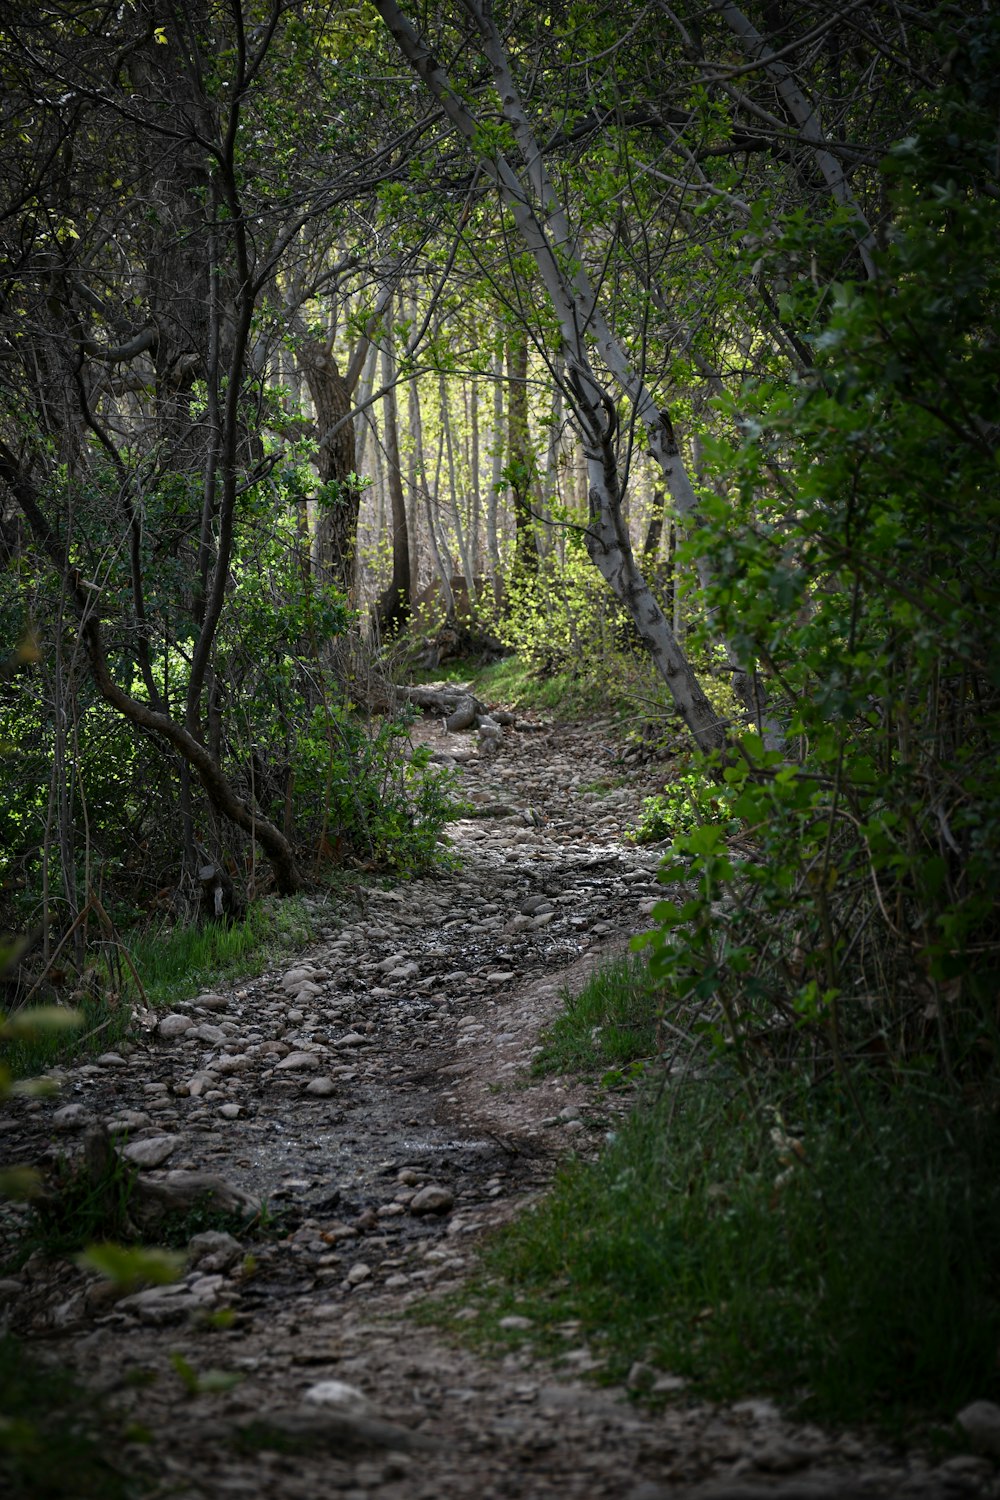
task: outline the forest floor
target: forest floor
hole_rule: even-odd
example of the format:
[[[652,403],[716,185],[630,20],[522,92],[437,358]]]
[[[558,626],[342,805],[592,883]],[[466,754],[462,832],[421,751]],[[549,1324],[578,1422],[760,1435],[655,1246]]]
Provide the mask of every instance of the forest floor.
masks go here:
[[[168,1017],[147,1014],[129,1046],[64,1071],[57,1099],[13,1101],[0,1116],[0,1156],[7,1163],[72,1152],[94,1120],[128,1133],[128,1150],[152,1180],[174,1169],[208,1169],[266,1202],[276,1231],[240,1244],[216,1232],[194,1241],[190,1269],[177,1284],[126,1295],[71,1264],[34,1258],[0,1284],[8,1326],[41,1355],[71,1365],[145,1433],[119,1460],[153,1475],[158,1496],[289,1499],[428,1500],[439,1497],[615,1497],[619,1500],[993,1494],[989,1466],[962,1455],[939,1462],[857,1432],[829,1432],[784,1419],[765,1396],[727,1406],[689,1400],[679,1382],[665,1410],[637,1400],[625,1387],[595,1384],[601,1359],[567,1329],[569,1348],[554,1362],[523,1350],[481,1354],[414,1319],[413,1309],[435,1296],[460,1296],[482,1234],[536,1198],[567,1154],[595,1155],[622,1102],[613,1093],[566,1078],[531,1079],[532,1050],[569,989],[648,923],[659,853],[623,841],[644,796],[662,787],[663,767],[622,768],[619,744],[601,727],[506,730],[498,756],[481,760],[474,735],[450,735],[426,720],[418,734],[456,764],[475,814],[450,826],[457,865],[390,888],[362,885],[322,910],[320,940],[285,970],[193,998]],[[206,1390],[219,1370],[243,1377],[230,1390]]]

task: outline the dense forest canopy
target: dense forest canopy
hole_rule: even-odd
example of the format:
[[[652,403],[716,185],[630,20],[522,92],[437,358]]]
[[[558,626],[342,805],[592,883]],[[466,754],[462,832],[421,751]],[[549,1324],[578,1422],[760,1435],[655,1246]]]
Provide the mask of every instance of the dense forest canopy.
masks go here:
[[[3,127],[0,331],[0,614],[5,638],[2,924],[65,931],[97,892],[133,917],[187,890],[202,867],[224,869],[236,904],[267,884],[291,893],[322,860],[419,861],[433,848],[443,794],[430,769],[404,759],[379,649],[399,636],[430,583],[445,617],[516,644],[554,671],[602,651],[610,601],[729,798],[728,814],[755,834],[755,857],[736,862],[722,845],[728,822],[698,830],[677,857],[700,881],[702,907],[664,910],[655,960],[676,986],[716,985],[734,1029],[757,1006],[827,1029],[834,1050],[859,1016],[901,1049],[935,1049],[945,1070],[975,1069],[995,1053],[997,826],[997,143],[1000,30],[988,6],[758,3],[451,4],[55,0],[43,7],[0,4]],[[721,941],[710,920],[720,888],[752,890]]]

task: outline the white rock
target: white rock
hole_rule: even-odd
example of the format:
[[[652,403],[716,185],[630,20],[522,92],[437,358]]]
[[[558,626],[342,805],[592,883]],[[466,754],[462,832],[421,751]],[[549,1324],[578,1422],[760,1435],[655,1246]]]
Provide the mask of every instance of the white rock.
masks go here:
[[[358,1285],[370,1278],[372,1270],[370,1266],[362,1262],[358,1262],[350,1267],[346,1279],[349,1285],[354,1286]]]
[[[193,1003],[197,1006],[212,1011],[217,1011],[228,1008],[230,1002],[228,998],[216,992],[204,992],[196,997]]]
[[[500,1329],[513,1331],[530,1329],[534,1326],[532,1320],[528,1317],[520,1315],[510,1314],[499,1320],[498,1326]]]
[[[200,1097],[205,1091],[215,1087],[219,1080],[214,1073],[207,1071],[202,1071],[194,1075],[187,1082],[187,1090],[189,1097],[196,1098]]]
[[[227,1033],[219,1026],[207,1023],[203,1023],[192,1032],[192,1036],[205,1042],[212,1046],[220,1045],[227,1040]]]
[[[159,1135],[136,1141],[127,1145],[122,1154],[127,1161],[141,1168],[154,1168],[159,1166],[171,1156],[180,1141],[180,1137],[176,1135]]]
[[[318,1097],[328,1097],[336,1093],[336,1086],[333,1079],[328,1076],[320,1076],[310,1081],[305,1090],[306,1094]]]
[[[300,984],[313,981],[315,971],[310,968],[300,966],[289,971],[284,975],[281,982],[282,988],[289,992],[297,989]]]
[[[52,1123],[55,1129],[61,1131],[72,1131],[82,1129],[92,1118],[82,1103],[70,1103],[57,1110],[53,1116]]]
[[[99,1056],[96,1060],[96,1065],[100,1068],[117,1068],[127,1066],[126,1060],[118,1053],[114,1052],[109,1052]]]
[[[227,1102],[220,1106],[218,1112],[221,1118],[228,1120],[235,1120],[240,1116],[241,1110],[241,1106],[233,1102]]]
[[[956,1416],[956,1421],[966,1434],[973,1448],[979,1452],[1000,1459],[1000,1406],[988,1400],[978,1400],[964,1407]]]
[[[445,1212],[454,1206],[454,1194],[448,1189],[439,1185],[429,1184],[416,1193],[409,1203],[410,1212],[416,1215],[421,1215],[433,1213],[437,1214]]]
[[[306,1390],[302,1400],[313,1404],[337,1408],[358,1414],[367,1414],[373,1410],[372,1404],[360,1390],[344,1382],[332,1379],[319,1382]]]
[[[171,1013],[162,1017],[157,1024],[156,1031],[160,1038],[166,1040],[171,1040],[179,1037],[193,1029],[195,1023],[190,1016],[179,1013]]]
[[[320,1066],[320,1059],[317,1053],[301,1051],[294,1051],[289,1053],[276,1064],[276,1070],[285,1071],[306,1071],[316,1069]]]
[[[340,1049],[352,1048],[363,1044],[367,1039],[365,1036],[355,1031],[351,1031],[333,1042],[334,1047]]]

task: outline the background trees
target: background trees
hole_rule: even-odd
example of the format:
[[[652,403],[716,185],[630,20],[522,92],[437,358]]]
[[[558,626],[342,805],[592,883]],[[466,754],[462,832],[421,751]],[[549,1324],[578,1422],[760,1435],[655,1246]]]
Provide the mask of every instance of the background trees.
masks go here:
[[[2,478],[7,635],[32,631],[41,660],[6,689],[33,813],[9,824],[22,875],[52,849],[70,914],[93,873],[76,855],[84,809],[113,808],[115,782],[154,780],[172,810],[153,836],[139,806],[129,816],[133,850],[156,837],[158,888],[205,859],[253,886],[258,844],[282,890],[297,885],[304,848],[338,849],[370,806],[356,789],[335,806],[333,762],[358,742],[344,632],[402,627],[414,596],[434,580],[446,616],[468,601],[481,627],[530,647],[548,669],[593,653],[612,590],[700,748],[729,747],[744,724],[832,791],[834,824],[845,817],[848,760],[903,782],[922,810],[886,846],[913,862],[936,826],[934,859],[949,910],[965,909],[968,862],[956,886],[953,816],[970,786],[940,746],[993,746],[984,617],[991,593],[965,524],[990,538],[991,416],[976,403],[990,376],[992,184],[986,149],[988,22],[884,6],[560,6],[541,13],[471,0],[435,7],[204,0],[159,14],[142,4],[113,11],[65,0],[38,15],[5,8],[1,62],[5,84]],[[873,876],[873,806],[858,780],[851,819],[867,840],[855,866]],[[840,937],[817,902],[809,919],[817,950],[838,970]],[[929,503],[933,492],[977,497],[947,525]],[[899,563],[917,539],[934,584]],[[772,767],[748,750],[755,784],[776,785]],[[906,930],[877,885],[886,929]]]

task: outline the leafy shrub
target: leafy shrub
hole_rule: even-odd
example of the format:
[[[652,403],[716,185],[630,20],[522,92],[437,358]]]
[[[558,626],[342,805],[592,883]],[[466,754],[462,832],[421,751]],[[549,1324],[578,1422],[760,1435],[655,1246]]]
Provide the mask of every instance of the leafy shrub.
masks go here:
[[[483,1281],[472,1292],[488,1328],[509,1342],[497,1322],[513,1310],[531,1317],[530,1337],[558,1347],[561,1325],[573,1319],[575,1343],[583,1335],[619,1379],[637,1358],[687,1380],[693,1393],[725,1399],[771,1391],[796,1412],[828,1421],[865,1421],[896,1429],[917,1416],[950,1420],[967,1400],[999,1391],[995,1354],[1000,1330],[1000,1193],[993,1165],[999,1144],[995,1120],[971,1123],[937,1092],[865,1097],[868,1131],[826,1090],[795,1089],[756,1117],[720,1066],[710,1075],[651,1090],[596,1163],[574,1162],[563,1169],[547,1199],[499,1235],[486,1253]]]
[[[774,705],[788,726],[783,754],[745,736],[718,792],[726,814],[745,823],[754,845],[738,855],[727,849],[723,821],[679,833],[664,878],[682,883],[683,896],[659,907],[653,961],[657,977],[715,1011],[720,1029],[743,1057],[755,1026],[783,1031],[789,1056],[797,1038],[823,1044],[841,1073],[850,1056],[880,1056],[899,1071],[928,1058],[941,1073],[973,1091],[996,1088],[998,1047],[995,977],[1000,951],[1000,647],[996,566],[1000,519],[994,400],[995,329],[1000,300],[1000,214],[995,149],[1000,32],[995,20],[971,21],[955,57],[956,85],[935,98],[925,124],[891,153],[883,169],[896,209],[877,280],[836,287],[823,327],[814,329],[815,368],[795,382],[745,391],[738,402],[743,441],[715,446],[716,472],[732,489],[728,502],[707,495],[704,544],[719,575],[711,604],[742,655],[761,659],[769,670]],[[841,214],[824,228],[799,217],[792,218],[775,256],[828,236],[841,245],[855,232]],[[787,296],[809,316],[816,292],[807,277]]]

